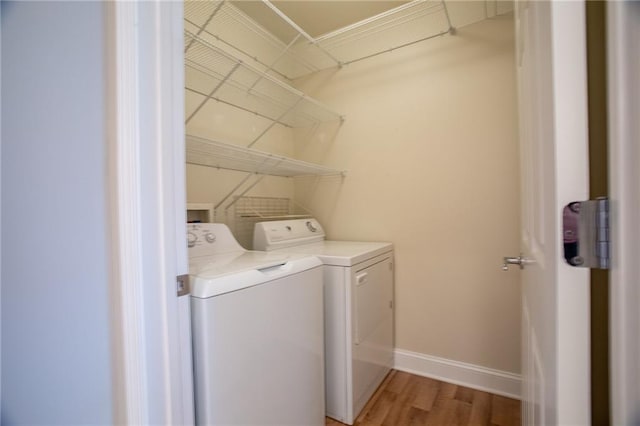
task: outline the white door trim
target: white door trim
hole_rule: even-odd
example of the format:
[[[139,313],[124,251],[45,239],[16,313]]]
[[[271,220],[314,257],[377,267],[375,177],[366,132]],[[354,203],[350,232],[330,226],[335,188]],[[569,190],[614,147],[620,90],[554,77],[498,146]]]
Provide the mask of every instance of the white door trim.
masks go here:
[[[637,119],[640,109],[640,60],[637,54],[637,41],[640,37],[640,3],[633,1],[607,2],[608,59],[609,161],[611,212],[610,220],[611,228],[612,254],[610,316],[610,349],[612,424],[638,424],[640,420],[640,368],[638,361],[640,354],[640,312],[637,307],[640,300],[640,264],[637,257],[640,252],[640,230],[638,222],[640,215],[640,173],[638,166],[640,159],[640,126]]]
[[[590,424],[591,387],[590,364],[590,303],[589,272],[571,267],[561,260],[563,251],[562,236],[562,219],[561,208],[573,201],[589,199],[588,140],[587,61],[586,30],[586,6],[583,0],[570,2],[551,2],[553,58],[554,66],[554,104],[557,109],[555,127],[556,167],[556,173],[565,183],[560,186],[557,195],[555,223],[558,240],[553,242],[557,248],[557,294],[558,312],[563,311],[557,318],[557,374],[556,378],[557,400],[557,424]]]
[[[2,194],[1,187],[2,189],[1,180],[2,171],[1,167],[2,161],[1,162],[2,142],[2,124],[1,101],[0,104],[0,235],[2,235],[2,230],[1,226],[2,220],[2,211],[1,204]],[[1,323],[0,326],[0,385],[2,382],[2,343]],[[2,317],[1,307],[2,305],[1,301],[2,287],[2,281],[0,278],[0,320]],[[2,27],[2,7],[0,7],[0,39],[1,41]],[[1,267],[2,262],[1,261],[2,257],[1,244],[0,245],[0,277],[2,276]],[[1,58],[2,56],[0,51],[0,82],[2,81],[2,75],[1,71],[2,69]],[[1,408],[2,404],[0,404],[0,419],[2,419],[2,412]],[[1,86],[3,85],[0,84],[0,99],[2,99],[1,91],[2,92]],[[1,390],[2,386],[0,386],[0,401],[2,401]]]
[[[115,125],[107,129],[109,133],[108,169],[111,179],[110,195],[111,217],[112,292],[114,375],[114,422],[118,424],[146,424],[147,420],[148,403],[147,399],[144,327],[144,304],[142,288],[142,250],[140,246],[139,223],[140,219],[139,186],[139,153],[140,137],[138,129],[139,120],[138,77],[138,46],[136,39],[137,5],[132,2],[109,2],[106,6],[110,71],[108,75],[109,111],[109,121]]]
[[[585,5],[583,0],[567,2],[523,0],[516,2],[519,100],[520,109],[522,196],[522,252],[531,262],[522,270],[523,334],[523,424],[590,424],[590,393],[589,270],[569,267],[563,260],[562,208],[569,202],[586,199],[588,195],[588,164]]]
[[[186,273],[186,250],[180,250],[178,242],[184,240],[184,188],[184,153],[182,47],[182,2],[166,2],[156,0],[147,2],[105,2],[107,21],[106,43],[110,66],[107,84],[109,118],[108,139],[108,168],[110,179],[112,321],[114,424],[182,424],[190,422],[184,417],[183,388],[178,331],[178,301],[175,284],[176,275]]]

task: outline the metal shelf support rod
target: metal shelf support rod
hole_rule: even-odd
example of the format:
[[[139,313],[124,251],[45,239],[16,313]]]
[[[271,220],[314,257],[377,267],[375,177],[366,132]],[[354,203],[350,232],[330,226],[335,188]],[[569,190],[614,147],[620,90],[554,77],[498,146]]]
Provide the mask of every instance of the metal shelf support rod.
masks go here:
[[[385,22],[373,22],[365,28],[358,27],[351,31],[333,39],[328,39],[322,42],[323,46],[329,49],[335,48],[345,44],[352,43],[355,41],[384,32],[430,15],[439,14],[443,12],[442,5],[437,5],[437,9],[433,6],[427,9],[419,9],[397,16],[391,15]]]
[[[186,120],[184,124],[188,124],[190,121],[200,110],[213,96],[217,92],[221,86],[223,86],[226,82],[231,76],[240,66],[241,62],[237,62],[229,72],[213,89],[190,115]]]
[[[196,38],[203,32],[210,22],[221,8],[225,2],[225,0],[222,0],[217,6],[202,26],[199,26],[198,33],[197,31],[196,37],[192,38],[188,45],[186,47],[184,51],[185,54],[193,44],[194,43]]]
[[[216,97],[212,97],[211,99],[224,104],[258,116],[267,120],[273,121],[273,118],[266,115],[250,109],[241,106]],[[185,89],[193,93],[203,96],[207,96],[206,94],[192,88],[185,87]],[[276,123],[288,128],[291,128],[292,126],[284,122],[276,121]]]
[[[248,187],[226,207],[225,208],[225,213],[242,197],[254,187],[263,179],[264,179],[265,175],[259,175],[258,179],[257,179]]]
[[[260,75],[259,80],[258,78],[248,90],[251,90],[262,80],[264,75],[269,72],[273,70],[275,65],[281,60],[290,48],[294,45],[296,41],[300,38],[301,34],[297,34],[294,38],[280,53],[271,64],[267,68],[264,73]]]
[[[214,206],[214,211],[219,207],[232,195],[253,175],[260,175],[262,169],[266,164],[272,157],[266,157],[256,171],[252,173],[248,173],[243,180],[236,185],[223,199]],[[262,174],[259,179],[258,179],[244,191],[239,195],[241,196],[245,194],[266,176]],[[225,208],[225,212],[238,200],[236,199]],[[277,167],[283,160],[281,159],[271,168]]]
[[[348,65],[357,62],[377,56],[386,53],[409,46],[415,44],[431,39],[449,34],[450,34],[450,30],[448,30],[429,36],[407,43],[375,53],[358,58],[352,60],[344,63],[344,65]]]
[[[314,43],[315,41],[314,39],[285,14],[276,7],[268,0],[262,0],[266,6],[267,6],[282,19],[298,32],[300,34],[304,36],[309,42]]]
[[[449,31],[452,35],[455,31],[455,29],[452,24],[450,18],[445,0],[442,0],[442,3],[447,21],[449,26]]]
[[[298,100],[282,113],[277,119],[272,121],[267,127],[267,128],[258,135],[246,148],[251,148],[261,138],[283,118],[297,106],[304,97],[305,96],[300,96]]]
[[[245,177],[245,178],[241,180],[241,182],[236,185],[223,199],[214,206],[214,210],[216,210],[230,197],[253,175],[256,173],[248,173]]]
[[[353,24],[343,27],[319,37],[314,41],[321,42],[332,39],[346,32],[349,32],[384,18],[398,14],[403,11],[411,8],[422,2],[422,0],[414,0],[410,2],[399,6],[392,9],[369,18],[367,18]]]
[[[268,7],[282,19],[286,22],[300,34],[304,36],[309,42],[315,45],[326,55],[333,60],[336,64],[340,66],[341,62],[330,53],[320,46],[315,39],[308,34],[300,27],[285,14],[281,11],[268,0],[262,0]]]

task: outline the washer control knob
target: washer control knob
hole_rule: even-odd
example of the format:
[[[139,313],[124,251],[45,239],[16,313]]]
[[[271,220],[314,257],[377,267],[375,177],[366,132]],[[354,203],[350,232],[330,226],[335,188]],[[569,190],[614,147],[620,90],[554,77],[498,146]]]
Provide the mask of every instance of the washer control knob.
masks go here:
[[[216,236],[211,232],[209,232],[205,234],[205,239],[208,243],[212,243],[216,241]]]
[[[196,234],[192,232],[188,232],[188,236],[187,234],[188,240],[188,247],[191,248],[195,246],[197,239],[197,238]]]
[[[307,221],[306,224],[307,228],[312,232],[317,232],[317,228],[311,221]]]

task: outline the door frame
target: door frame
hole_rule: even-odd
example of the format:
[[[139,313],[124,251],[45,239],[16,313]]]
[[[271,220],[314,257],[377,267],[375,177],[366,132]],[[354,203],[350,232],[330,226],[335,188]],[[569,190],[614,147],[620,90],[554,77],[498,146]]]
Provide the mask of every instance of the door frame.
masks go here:
[[[564,309],[564,315],[558,315],[556,344],[558,357],[556,374],[557,402],[557,424],[590,424],[591,389],[590,324],[590,270],[571,267],[562,260],[563,246],[562,241],[563,229],[561,209],[573,201],[589,199],[588,127],[586,9],[585,1],[551,2],[553,62],[564,66],[554,66],[554,88],[555,104],[558,109],[556,116],[564,119],[557,121],[554,137],[556,144],[556,175],[562,175],[566,182],[556,195],[558,208],[555,217],[557,257],[557,310]],[[559,164],[572,164],[572,169],[558,168]],[[575,104],[582,105],[581,111],[575,110]]]
[[[188,389],[183,389],[181,358],[176,276],[188,272],[186,248],[183,243],[185,232],[185,179],[184,150],[182,2],[153,0],[148,2],[105,2],[106,26],[107,81],[109,198],[111,241],[111,292],[114,419],[115,424],[188,424]]]
[[[586,29],[584,1],[560,2],[518,1],[516,5],[518,80],[520,111],[522,195],[522,252],[528,263],[522,272],[523,286],[522,290],[523,424],[590,424],[590,401],[589,270],[569,267],[563,260],[562,208],[571,202],[588,198],[588,155]]]
[[[187,273],[186,249],[179,242],[184,236],[185,210],[182,42],[182,2],[153,1],[143,4],[131,2],[107,2],[107,45],[112,66],[108,74],[110,133],[108,170],[110,174],[112,250],[112,310],[114,361],[114,422],[144,424],[163,417],[165,423],[182,423],[183,403],[180,373],[180,355],[177,350],[177,307],[173,281],[176,274]],[[640,252],[640,238],[619,245],[620,228],[631,229],[637,238],[640,195],[629,183],[639,178],[637,170],[619,168],[640,161],[640,155],[632,144],[617,144],[618,138],[640,138],[631,110],[638,110],[638,96],[623,96],[630,87],[638,91],[638,82],[632,80],[632,49],[629,34],[638,34],[638,24],[625,9],[631,7],[628,2],[609,2],[608,7],[609,31],[610,118],[611,170],[621,170],[612,177],[612,228],[615,253],[619,253],[620,261],[614,261],[612,273],[612,392],[613,424],[625,423],[640,400],[637,359],[640,354],[640,344],[635,334],[640,326],[637,310],[628,309],[638,301],[640,275],[639,264],[630,258]],[[157,234],[157,256],[148,256],[141,241],[141,232],[151,218]],[[140,68],[155,70],[152,74],[157,90],[149,97],[141,97],[138,91],[140,80],[151,77]],[[146,152],[154,152],[155,175],[148,181],[142,181],[149,159],[140,157],[140,151]],[[156,375],[163,385],[161,391],[149,387],[148,374]],[[150,216],[148,204],[157,205],[156,195],[161,196],[163,209]],[[151,33],[143,34],[139,19],[154,23]],[[155,129],[156,138],[145,138],[142,129]],[[150,312],[144,308],[157,301],[161,308]],[[151,283],[146,279],[149,274],[161,277],[160,281]],[[633,198],[622,197],[623,191],[629,191]],[[165,289],[153,295],[149,290]]]
[[[610,214],[612,266],[610,273],[610,342],[611,406],[612,424],[638,424],[640,420],[640,368],[638,361],[640,354],[640,313],[637,308],[640,297],[640,265],[637,258],[640,251],[640,230],[638,224],[640,213],[640,172],[636,166],[640,161],[640,129],[637,115],[640,110],[640,61],[637,56],[637,46],[635,42],[640,36],[640,3],[632,1],[607,2],[607,34],[609,155],[610,205]]]

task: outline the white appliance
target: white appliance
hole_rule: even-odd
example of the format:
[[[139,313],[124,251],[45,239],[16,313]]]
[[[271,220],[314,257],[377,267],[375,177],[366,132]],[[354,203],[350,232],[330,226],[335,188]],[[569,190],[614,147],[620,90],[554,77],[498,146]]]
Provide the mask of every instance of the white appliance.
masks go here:
[[[352,424],[393,365],[393,247],[391,243],[367,242],[326,241],[322,227],[314,218],[256,223],[254,231],[254,248],[275,253],[298,253],[318,256],[324,262],[326,415],[344,423]]]
[[[188,224],[192,314],[196,425],[325,425],[324,385],[323,302],[322,263],[313,256],[247,251],[238,244],[225,224]]]

